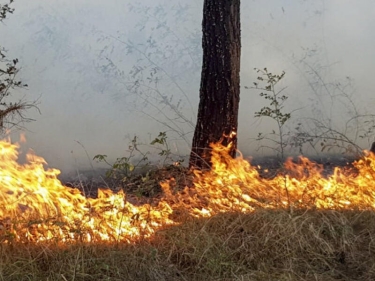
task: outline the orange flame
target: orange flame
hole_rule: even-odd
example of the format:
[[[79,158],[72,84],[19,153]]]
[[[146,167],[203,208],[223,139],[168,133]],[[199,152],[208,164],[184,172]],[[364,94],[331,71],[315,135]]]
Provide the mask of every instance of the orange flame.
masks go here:
[[[109,190],[99,190],[97,198],[87,198],[77,189],[63,186],[57,178],[60,172],[54,169],[44,169],[45,162],[43,158],[30,154],[26,155],[28,162],[22,166],[17,162],[19,145],[0,140],[0,242],[20,241],[25,242],[58,241],[67,242],[82,241],[86,242],[117,241],[133,242],[138,239],[150,237],[154,232],[164,226],[178,224],[180,211],[195,217],[209,217],[221,212],[253,212],[256,208],[327,209],[375,209],[375,158],[373,154],[367,153],[365,157],[354,163],[355,174],[336,167],[331,177],[322,176],[323,167],[301,156],[299,165],[288,159],[284,166],[284,172],[272,179],[264,179],[259,175],[258,170],[241,157],[234,159],[227,155],[230,148],[217,144],[212,145],[212,170],[207,172],[194,171],[195,177],[194,186],[172,195],[168,181],[161,183],[165,195],[155,204],[134,205],[126,200],[126,195],[122,192],[115,193]]]

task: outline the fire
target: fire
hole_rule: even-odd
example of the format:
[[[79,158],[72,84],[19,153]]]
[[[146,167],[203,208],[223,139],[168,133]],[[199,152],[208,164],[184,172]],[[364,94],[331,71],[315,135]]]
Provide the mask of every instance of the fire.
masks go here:
[[[45,160],[32,154],[27,155],[28,163],[20,166],[16,161],[18,157],[18,145],[3,141],[0,144],[0,200],[1,204],[0,211],[0,241],[10,241],[14,239],[22,241],[43,241],[48,240],[77,241],[128,241],[141,236],[146,237],[153,233],[158,227],[173,223],[167,216],[173,211],[166,203],[161,201],[156,206],[144,205],[135,207],[127,201],[124,192],[114,193],[108,190],[99,190],[97,199],[84,197],[78,189],[64,187],[57,178],[59,171],[54,169],[44,170]]]
[[[109,190],[99,190],[97,198],[87,198],[77,189],[63,186],[57,177],[60,172],[55,169],[46,169],[44,159],[30,153],[27,156],[27,163],[22,165],[17,162],[19,154],[19,145],[0,140],[0,242],[18,241],[23,242],[39,242],[46,241],[69,242],[81,241],[86,242],[115,241],[130,242],[149,237],[161,227],[179,224],[181,212],[193,217],[209,217],[221,212],[251,212],[258,208],[314,209],[356,209],[371,210],[375,209],[375,156],[370,153],[355,163],[352,172],[339,168],[335,168],[332,175],[328,177],[322,176],[323,167],[301,156],[298,165],[289,159],[279,175],[271,179],[262,178],[255,167],[241,157],[233,159],[228,155],[230,148],[217,144],[212,145],[212,170],[206,172],[194,171],[195,177],[194,186],[174,194],[170,190],[171,180],[161,183],[165,195],[152,204],[134,205],[127,201],[126,196],[123,192],[115,193]]]
[[[257,208],[266,208],[313,209],[342,209],[351,210],[355,209],[370,210],[375,209],[375,155],[365,151],[366,156],[353,163],[353,168],[347,169],[336,167],[330,177],[322,176],[323,166],[313,162],[304,157],[299,157],[298,164],[288,159],[280,173],[273,179],[267,179],[260,177],[257,169],[241,157],[234,159],[228,156],[229,148],[218,145],[213,145],[212,170],[206,173],[196,172],[195,188],[200,197],[206,198],[209,202],[208,207],[209,215],[213,215],[219,212],[230,211],[250,212]]]

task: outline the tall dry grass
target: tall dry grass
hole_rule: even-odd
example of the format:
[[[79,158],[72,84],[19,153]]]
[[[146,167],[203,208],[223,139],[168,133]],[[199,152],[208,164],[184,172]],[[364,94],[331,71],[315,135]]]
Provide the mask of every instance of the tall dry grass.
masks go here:
[[[320,280],[324,281],[339,280],[375,280],[375,211],[295,211],[292,215],[284,210],[259,210],[251,214],[221,214],[208,219],[194,219],[188,218],[180,225],[160,230],[152,239],[139,241],[133,244],[64,244],[43,243],[37,244],[0,244],[0,280],[8,281],[19,280],[59,280],[63,281],[116,280],[237,280]]]

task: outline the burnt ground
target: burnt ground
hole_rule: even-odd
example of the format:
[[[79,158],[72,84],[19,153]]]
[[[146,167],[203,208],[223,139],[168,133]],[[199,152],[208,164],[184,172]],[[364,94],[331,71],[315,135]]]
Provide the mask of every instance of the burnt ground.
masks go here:
[[[352,163],[358,159],[352,156],[340,155],[334,155],[330,156],[318,157],[311,156],[306,157],[311,161],[323,166],[323,176],[330,176],[333,172],[334,168],[337,167],[344,168],[349,170],[353,168]],[[284,162],[280,162],[279,158],[274,157],[263,157],[255,158],[250,162],[254,166],[260,166],[260,170],[258,167],[258,170],[261,176],[266,178],[273,177],[280,172]],[[300,161],[298,156],[292,158],[294,163],[299,163]],[[269,172],[265,172],[266,169]]]
[[[136,171],[131,176],[118,179],[109,178],[105,176],[107,169],[81,171],[75,174],[61,176],[60,179],[65,186],[77,188],[81,190],[86,197],[96,197],[99,188],[108,188],[114,191],[124,190],[127,195],[127,198],[133,202],[144,203],[161,196],[162,192],[159,182],[174,178],[172,192],[181,190],[187,186],[192,186],[194,176],[192,172],[187,168],[183,166],[178,166],[171,165],[161,168],[151,168],[147,171]],[[331,175],[335,167],[341,167],[349,170],[353,170],[352,162],[355,161],[355,158],[341,155],[335,155],[317,158],[309,157],[309,159],[324,166],[323,175],[327,176]],[[259,157],[251,160],[251,164],[257,168],[261,176],[265,178],[272,178],[281,172],[285,172],[279,158],[273,157]],[[294,157],[292,161],[299,163],[298,157]]]
[[[172,192],[180,190],[187,186],[193,186],[193,174],[187,167],[181,166],[169,165],[162,168],[151,168],[147,171],[135,172],[130,176],[119,179],[115,179],[106,177],[106,170],[88,171],[80,171],[78,175],[66,175],[60,178],[63,185],[80,189],[87,197],[96,197],[99,188],[108,188],[116,192],[122,190],[127,194],[127,199],[131,199],[132,203],[134,202],[146,203],[148,198],[153,199],[159,197],[162,193],[160,182],[174,178]]]

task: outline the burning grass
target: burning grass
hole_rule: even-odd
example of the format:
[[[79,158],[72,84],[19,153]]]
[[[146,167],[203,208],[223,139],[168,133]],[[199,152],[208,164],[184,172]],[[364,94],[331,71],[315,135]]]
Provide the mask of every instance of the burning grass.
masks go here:
[[[369,153],[362,159],[354,163],[352,169],[335,168],[329,177],[322,175],[324,167],[301,157],[297,163],[289,160],[277,176],[270,178],[260,176],[258,170],[242,158],[233,159],[228,156],[228,147],[213,145],[212,171],[194,171],[193,185],[183,188],[176,188],[180,183],[173,178],[161,182],[163,193],[152,200],[132,202],[123,191],[117,193],[107,190],[99,190],[97,198],[87,198],[77,189],[63,186],[57,178],[58,170],[46,169],[44,160],[34,155],[28,155],[28,162],[23,165],[17,163],[18,145],[0,142],[0,203],[0,280],[326,280],[375,280],[374,236],[375,232],[375,156]]]
[[[210,218],[189,218],[178,226],[167,227],[156,232],[152,239],[145,239],[132,244],[116,243],[66,243],[62,244],[47,242],[37,244],[31,243],[21,243],[0,244],[0,280],[169,280],[309,280],[375,280],[375,214],[371,211],[298,210],[292,214],[284,210],[258,210],[250,214],[230,213],[219,214]]]

